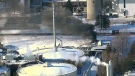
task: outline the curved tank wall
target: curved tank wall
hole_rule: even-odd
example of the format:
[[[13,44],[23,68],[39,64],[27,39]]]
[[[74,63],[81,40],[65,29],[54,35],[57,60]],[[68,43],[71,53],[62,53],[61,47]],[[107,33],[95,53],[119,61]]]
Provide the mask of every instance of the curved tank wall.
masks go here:
[[[45,63],[43,64],[37,64],[25,67],[21,68],[17,70],[18,76],[43,76],[41,75],[45,76],[43,75],[47,76],[45,75],[50,76],[61,76],[59,75],[66,76],[77,76],[77,68],[73,65],[65,63],[54,63],[48,64],[50,63]]]
[[[81,57],[85,54],[84,53],[82,50],[74,49],[60,48],[59,49],[58,47],[57,52],[52,51],[45,53],[44,53],[42,57],[43,57],[43,61],[55,62],[59,62],[67,60],[70,60],[75,61],[76,59],[76,57]]]

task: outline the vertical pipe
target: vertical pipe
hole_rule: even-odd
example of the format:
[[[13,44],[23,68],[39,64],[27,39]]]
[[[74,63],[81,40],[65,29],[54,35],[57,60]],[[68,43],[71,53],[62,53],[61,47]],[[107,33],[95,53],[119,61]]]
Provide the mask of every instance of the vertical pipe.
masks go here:
[[[103,0],[101,0],[101,9],[103,9]]]
[[[125,0],[124,1],[124,8],[126,8],[126,4]]]
[[[123,1],[124,3],[124,16],[126,16],[126,9],[125,11],[126,7],[126,3],[125,0]]]
[[[106,68],[106,76],[109,76],[109,65],[107,63]]]
[[[112,64],[112,61],[110,59],[109,64],[109,72],[110,76],[113,76]]]
[[[53,1],[53,29],[54,41],[54,49],[56,52],[56,34],[55,21],[55,5]]]
[[[99,18],[100,30],[100,34],[102,29],[101,26],[102,28],[102,24],[101,21],[102,23],[101,18],[101,13],[99,11]]]

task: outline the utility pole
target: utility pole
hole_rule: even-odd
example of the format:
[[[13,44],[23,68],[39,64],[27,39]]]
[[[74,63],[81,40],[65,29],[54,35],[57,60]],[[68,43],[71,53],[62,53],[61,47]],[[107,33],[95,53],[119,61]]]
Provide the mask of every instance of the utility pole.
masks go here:
[[[102,27],[101,29],[102,25],[101,21],[102,23],[101,19],[102,21],[101,16],[101,12],[99,10],[99,19],[100,31],[100,35],[101,33],[101,32]]]

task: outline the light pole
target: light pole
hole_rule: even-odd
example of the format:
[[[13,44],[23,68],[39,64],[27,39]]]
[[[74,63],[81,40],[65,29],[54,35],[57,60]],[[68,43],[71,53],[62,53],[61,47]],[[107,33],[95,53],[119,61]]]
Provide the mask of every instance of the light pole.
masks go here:
[[[57,51],[56,48],[56,33],[55,20],[55,6],[54,1],[52,2],[53,6],[53,29],[54,41],[54,50]]]

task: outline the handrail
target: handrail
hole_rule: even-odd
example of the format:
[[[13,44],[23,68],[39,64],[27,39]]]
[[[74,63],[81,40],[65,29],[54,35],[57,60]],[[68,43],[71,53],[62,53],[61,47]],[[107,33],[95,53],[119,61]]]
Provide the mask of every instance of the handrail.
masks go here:
[[[83,76],[88,76],[89,72],[90,71],[93,64],[94,63],[91,63],[88,69],[89,70],[84,71],[84,72]],[[98,56],[97,55],[97,51],[95,55],[94,57]]]

